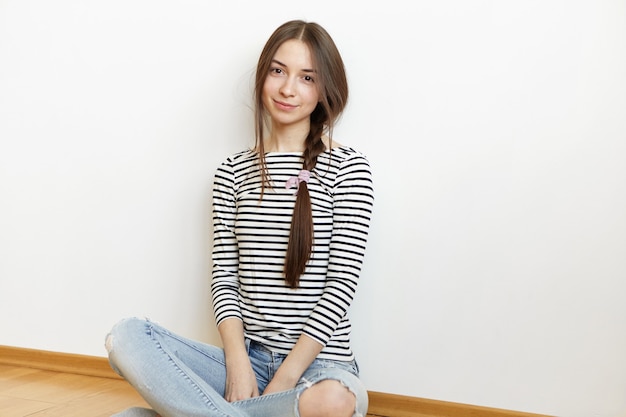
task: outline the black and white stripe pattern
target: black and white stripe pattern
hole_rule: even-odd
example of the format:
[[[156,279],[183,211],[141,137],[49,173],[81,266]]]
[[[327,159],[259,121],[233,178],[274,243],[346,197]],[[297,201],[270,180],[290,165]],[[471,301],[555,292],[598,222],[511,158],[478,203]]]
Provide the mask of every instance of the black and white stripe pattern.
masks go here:
[[[285,189],[287,179],[298,174],[304,162],[300,153],[266,153],[267,167],[272,183],[260,200],[261,180],[256,153],[245,151],[228,158],[216,171],[213,193],[213,217],[214,233],[212,295],[218,325],[227,318],[235,317],[243,320],[246,336],[262,343],[275,352],[287,354],[303,332],[324,346],[319,358],[351,361],[350,335],[351,327],[346,312],[354,297],[364,256],[373,202],[373,188],[369,163],[363,155],[349,147],[338,147],[320,154],[308,185],[312,203],[314,223],[314,242],[313,253],[297,289],[291,289],[285,283],[283,267],[295,199],[294,189]]]

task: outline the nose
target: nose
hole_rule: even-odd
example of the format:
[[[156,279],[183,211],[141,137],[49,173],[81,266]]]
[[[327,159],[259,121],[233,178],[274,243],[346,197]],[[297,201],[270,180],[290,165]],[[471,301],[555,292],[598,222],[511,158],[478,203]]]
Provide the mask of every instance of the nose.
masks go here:
[[[294,79],[290,77],[286,77],[284,81],[280,87],[279,91],[283,96],[288,97],[293,96],[295,93],[295,79]]]

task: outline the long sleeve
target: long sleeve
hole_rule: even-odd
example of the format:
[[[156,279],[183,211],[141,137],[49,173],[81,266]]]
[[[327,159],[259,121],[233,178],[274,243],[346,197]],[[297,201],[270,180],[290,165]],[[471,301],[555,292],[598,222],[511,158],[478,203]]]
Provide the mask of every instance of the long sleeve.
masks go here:
[[[235,231],[236,206],[235,201],[235,184],[233,168],[230,159],[218,168],[214,178],[212,201],[213,229],[214,234],[212,256],[213,264],[211,289],[216,320],[218,325],[227,318],[235,317],[242,319],[238,296],[238,246]]]
[[[359,279],[365,252],[374,199],[372,176],[368,162],[363,156],[358,155],[343,160],[336,177],[333,192],[332,238],[330,242],[328,267],[324,292],[305,325],[304,333],[325,346],[335,333],[353,300]]]

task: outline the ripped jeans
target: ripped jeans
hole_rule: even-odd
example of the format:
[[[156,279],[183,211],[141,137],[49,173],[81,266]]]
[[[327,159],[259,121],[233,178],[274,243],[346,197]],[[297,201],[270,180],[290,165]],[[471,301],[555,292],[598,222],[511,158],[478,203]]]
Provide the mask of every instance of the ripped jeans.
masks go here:
[[[347,362],[316,359],[307,370],[293,389],[230,403],[224,399],[226,375],[226,369],[223,349],[181,337],[148,320],[129,318],[117,323],[107,337],[106,346],[112,368],[132,385],[154,410],[136,407],[118,413],[113,417],[154,417],[158,415],[165,417],[299,417],[298,400],[302,392],[316,383],[326,380],[338,380],[356,396],[356,409],[352,417],[363,417],[367,414],[368,400],[367,392],[359,379],[356,362]],[[274,353],[260,344],[246,340],[246,345],[253,369],[257,377],[259,392],[263,391],[286,356]]]

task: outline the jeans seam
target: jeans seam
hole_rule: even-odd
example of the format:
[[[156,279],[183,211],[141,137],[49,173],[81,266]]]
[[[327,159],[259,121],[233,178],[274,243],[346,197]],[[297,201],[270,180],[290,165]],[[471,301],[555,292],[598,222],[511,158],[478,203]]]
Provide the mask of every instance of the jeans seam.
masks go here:
[[[201,355],[225,366],[225,361],[224,361],[217,357],[209,355],[205,352],[198,348],[193,344],[188,343],[186,339],[178,337],[176,334],[173,334],[166,330],[167,329],[162,328],[165,335],[192,349]],[[150,327],[151,332],[155,329],[149,321],[150,325],[149,329]]]
[[[169,362],[175,369],[192,387],[201,397],[206,406],[216,413],[220,413],[224,417],[232,417],[228,413],[218,408],[211,399],[201,388],[177,363],[172,356],[154,336],[155,330],[151,323],[149,323],[148,330],[148,334],[159,350],[167,356]],[[181,342],[183,341],[178,338],[174,337],[167,331],[167,336],[171,337]]]

